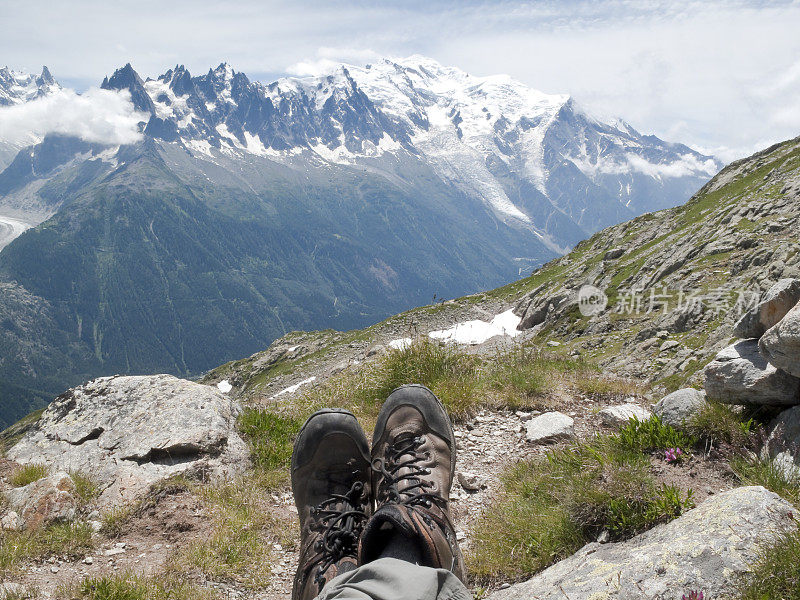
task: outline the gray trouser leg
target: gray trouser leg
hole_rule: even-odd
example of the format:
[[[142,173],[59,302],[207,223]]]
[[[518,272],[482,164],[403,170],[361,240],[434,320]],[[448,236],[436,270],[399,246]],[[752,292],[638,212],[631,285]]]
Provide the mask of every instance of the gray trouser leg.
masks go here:
[[[338,576],[330,581],[315,600],[472,600],[472,596],[458,578],[449,571],[416,565],[408,562],[392,558],[381,558]]]

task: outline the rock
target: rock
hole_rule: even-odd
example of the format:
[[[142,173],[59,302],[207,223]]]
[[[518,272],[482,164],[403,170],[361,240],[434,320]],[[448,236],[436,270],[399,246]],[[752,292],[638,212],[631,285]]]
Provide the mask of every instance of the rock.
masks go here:
[[[744,314],[734,327],[733,333],[736,337],[745,338],[760,338],[769,329],[781,321],[794,306],[800,302],[800,280],[794,279],[781,279],[767,291],[757,306]]]
[[[58,521],[69,521],[74,519],[78,504],[75,494],[75,485],[68,473],[62,471],[42,478],[23,487],[14,488],[6,492],[6,497],[12,509],[20,515],[25,527],[32,528]]]
[[[13,531],[20,531],[23,527],[23,521],[19,514],[15,511],[11,510],[0,518],[0,530]]]
[[[646,409],[636,404],[623,404],[605,408],[598,412],[602,423],[607,426],[618,427],[625,425],[634,417],[640,421],[644,421],[648,420],[652,417],[652,413]]]
[[[34,428],[9,450],[8,457],[22,464],[41,463],[65,471],[78,471],[91,474],[102,490],[98,506],[106,508],[129,501],[144,493],[156,481],[179,474],[213,479],[229,476],[243,469],[247,460],[247,447],[234,427],[239,410],[236,402],[213,387],[179,379],[168,375],[147,376],[100,378],[68,391],[49,405]]]
[[[381,344],[376,344],[367,349],[365,355],[367,358],[371,357],[386,354],[387,350],[386,346]]]
[[[552,443],[575,438],[574,429],[574,422],[572,418],[560,412],[547,412],[526,422],[526,441],[538,444]]]
[[[692,416],[700,412],[706,403],[706,395],[704,391],[699,390],[692,388],[685,388],[671,393],[657,402],[654,407],[654,413],[666,424],[678,429],[682,428],[684,424],[690,420]]]
[[[482,485],[478,475],[463,472],[459,472],[457,476],[459,483],[464,490],[473,492],[481,489]]]
[[[26,587],[22,584],[11,582],[0,582],[0,600],[8,600],[26,598],[28,593]]]
[[[708,397],[729,404],[792,405],[800,403],[800,379],[778,369],[767,361],[759,351],[758,342],[753,339],[741,341],[721,351],[712,362],[707,365],[704,372],[706,393]]]
[[[590,543],[570,557],[550,567],[527,581],[490,595],[490,600],[562,600],[566,598],[601,600],[657,600],[675,599],[695,589],[715,598],[733,597],[739,575],[747,571],[756,558],[760,547],[796,527],[793,516],[796,509],[777,495],[760,486],[736,488],[709,498],[698,507],[669,523],[658,526],[625,542],[601,544]]]
[[[795,406],[780,413],[769,425],[767,437],[761,451],[761,458],[770,459],[791,479],[800,476],[800,406]]]
[[[679,342],[675,340],[667,340],[660,345],[659,351],[662,352],[670,350],[680,346]]]
[[[615,248],[610,250],[609,250],[604,254],[603,259],[605,261],[614,260],[619,258],[626,252],[625,248]]]
[[[774,326],[767,330],[759,342],[759,348],[770,363],[796,377],[800,377],[800,303],[795,306]]]

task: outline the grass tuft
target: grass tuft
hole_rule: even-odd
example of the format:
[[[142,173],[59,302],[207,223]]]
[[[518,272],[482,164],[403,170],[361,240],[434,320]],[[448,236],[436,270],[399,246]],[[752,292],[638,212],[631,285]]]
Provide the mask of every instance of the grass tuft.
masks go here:
[[[528,576],[571,554],[606,530],[613,539],[625,539],[657,524],[671,520],[694,505],[691,489],[685,494],[673,486],[657,486],[650,472],[650,461],[637,445],[626,446],[614,436],[599,436],[592,441],[550,451],[546,456],[518,463],[503,474],[504,495],[491,511],[485,511],[475,529],[472,549],[468,559],[471,572],[480,580],[501,576],[516,579]]]
[[[790,600],[800,600],[800,531],[796,530],[781,536],[773,543],[761,549],[757,560],[750,570],[740,581],[738,587],[738,597],[742,600],[769,600],[773,599]]]
[[[293,441],[303,424],[305,418],[277,414],[264,409],[249,408],[244,410],[239,419],[239,429],[244,435],[249,444],[254,468],[262,477],[269,487],[279,487],[287,483],[292,450]]]
[[[731,468],[744,485],[760,485],[784,498],[795,506],[800,506],[800,476],[788,472],[767,458],[735,456],[730,461]]]
[[[9,477],[9,483],[15,487],[23,487],[48,475],[50,470],[46,464],[34,464],[23,465],[16,468]]]
[[[77,584],[62,586],[59,590],[59,597],[71,598],[77,600],[211,600],[214,596],[211,591],[202,590],[193,585],[182,578],[170,575],[161,575],[146,577],[130,573],[87,578]]]
[[[101,490],[99,485],[94,479],[79,471],[70,471],[69,474],[75,486],[75,495],[81,506],[85,506],[89,504],[94,500],[99,497]]]
[[[92,530],[87,523],[58,523],[32,530],[16,531],[4,531],[0,539],[0,576],[13,572],[25,561],[45,559],[50,556],[77,557],[82,555],[93,547],[92,539]]]
[[[738,448],[747,447],[753,440],[753,435],[757,428],[758,424],[748,411],[738,412],[728,405],[715,401],[709,400],[698,413],[692,416],[687,423],[687,430],[695,436],[717,444],[722,443],[731,445]]]

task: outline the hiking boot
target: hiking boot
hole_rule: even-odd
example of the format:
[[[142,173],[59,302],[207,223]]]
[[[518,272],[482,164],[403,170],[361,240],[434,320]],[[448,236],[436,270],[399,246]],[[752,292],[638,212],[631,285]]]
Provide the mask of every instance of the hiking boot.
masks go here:
[[[342,409],[324,409],[314,414],[308,419],[295,440],[291,465],[292,488],[301,528],[300,559],[293,586],[292,600],[310,600],[318,595],[326,583],[341,573],[354,569],[357,565],[357,546],[371,505],[370,486],[370,464],[367,438],[353,414]]]
[[[442,404],[430,390],[422,385],[413,384],[403,386],[393,391],[382,407],[375,427],[372,450],[372,487],[378,508],[365,527],[359,550],[359,564],[364,564],[379,557],[397,533],[416,544],[420,564],[431,567],[447,569],[463,580],[463,562],[449,513],[449,493],[454,475],[456,458],[455,439],[451,422]]]

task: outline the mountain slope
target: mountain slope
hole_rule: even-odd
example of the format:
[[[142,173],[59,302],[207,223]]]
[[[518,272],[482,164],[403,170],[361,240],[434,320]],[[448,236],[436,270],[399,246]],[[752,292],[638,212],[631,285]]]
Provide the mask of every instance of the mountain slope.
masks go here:
[[[104,89],[128,91],[135,109],[145,116],[141,143],[110,147],[52,134],[21,152],[0,175],[0,213],[38,224],[0,251],[0,281],[41,313],[47,332],[22,319],[20,302],[0,297],[0,314],[18,327],[0,331],[0,343],[9,353],[0,366],[0,380],[14,386],[15,405],[26,387],[35,399],[96,374],[166,371],[180,375],[196,374],[230,358],[255,351],[294,328],[359,327],[435,297],[451,297],[500,285],[556,256],[593,231],[664,203],[680,203],[717,163],[685,147],[642,136],[621,122],[605,123],[587,116],[569,97],[544,95],[506,77],[476,78],[419,56],[398,62],[386,61],[365,68],[344,66],[318,77],[255,83],[226,64],[194,78],[180,65],[157,79],[143,80],[129,64],[102,81]],[[9,422],[20,415],[21,407],[3,418]]]
[[[727,166],[684,206],[646,215],[605,230],[578,245],[572,252],[541,267],[528,277],[498,289],[408,311],[362,330],[341,333],[328,331],[290,334],[262,352],[218,367],[205,377],[208,384],[227,380],[241,396],[263,401],[288,387],[314,379],[316,385],[346,369],[358,369],[376,355],[376,345],[396,344],[403,338],[450,329],[458,324],[467,331],[472,320],[487,322],[512,308],[522,329],[515,338],[494,338],[472,349],[491,357],[497,348],[524,341],[556,353],[583,358],[616,375],[647,381],[670,391],[688,383],[698,383],[702,368],[731,340],[733,326],[743,312],[779,278],[800,278],[800,245],[796,239],[800,221],[800,138],[793,139]],[[598,314],[584,316],[579,307],[579,292],[584,285],[593,285],[606,294],[608,302]]]

